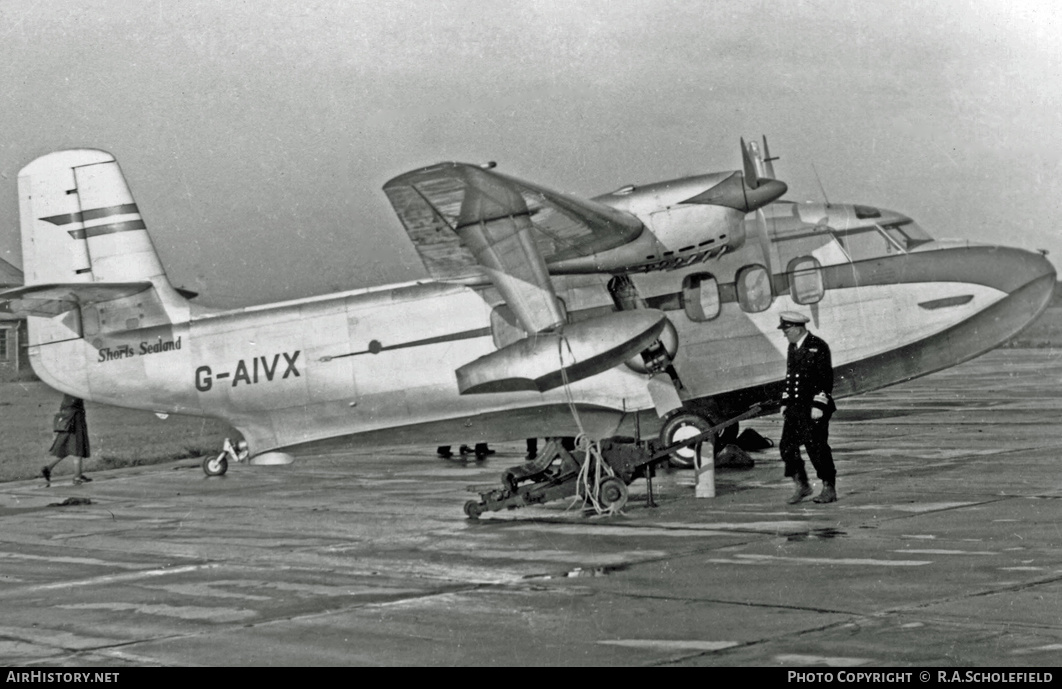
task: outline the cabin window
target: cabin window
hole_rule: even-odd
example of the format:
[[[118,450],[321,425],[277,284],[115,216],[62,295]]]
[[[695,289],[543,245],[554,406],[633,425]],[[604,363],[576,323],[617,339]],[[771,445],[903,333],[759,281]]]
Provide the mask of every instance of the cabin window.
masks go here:
[[[686,313],[690,320],[700,322],[712,320],[719,315],[721,306],[719,288],[716,278],[709,274],[701,273],[686,276],[683,281],[682,301]]]
[[[790,290],[790,296],[796,303],[804,305],[820,302],[824,295],[824,284],[821,266],[815,258],[808,256],[793,259],[788,266]]]
[[[755,313],[766,310],[772,304],[772,296],[770,275],[764,266],[758,264],[744,267],[737,272],[736,285],[739,303],[743,311]]]
[[[0,328],[0,361],[6,361],[11,358],[8,345],[9,339],[9,330],[4,328]]]

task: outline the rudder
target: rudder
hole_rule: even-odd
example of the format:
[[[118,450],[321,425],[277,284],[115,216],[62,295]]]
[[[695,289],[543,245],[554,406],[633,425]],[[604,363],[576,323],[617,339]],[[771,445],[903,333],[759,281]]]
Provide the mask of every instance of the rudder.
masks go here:
[[[75,149],[52,153],[37,159],[22,169],[18,180],[23,253],[23,270],[27,285],[55,283],[151,281],[156,284],[165,274],[146,229],[143,219],[114,157],[105,151],[89,149]]]

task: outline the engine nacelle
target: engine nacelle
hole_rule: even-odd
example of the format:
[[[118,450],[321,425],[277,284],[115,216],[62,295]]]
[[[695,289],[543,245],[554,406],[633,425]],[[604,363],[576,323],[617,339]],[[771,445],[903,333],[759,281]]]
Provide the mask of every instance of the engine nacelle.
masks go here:
[[[697,263],[741,247],[745,241],[744,216],[781,196],[788,190],[784,183],[771,179],[759,179],[755,188],[747,184],[742,172],[732,171],[695,176],[637,187],[628,186],[593,200],[631,214],[641,220],[645,228],[640,235],[624,245],[587,256],[548,262],[549,273],[624,272],[677,268]]]

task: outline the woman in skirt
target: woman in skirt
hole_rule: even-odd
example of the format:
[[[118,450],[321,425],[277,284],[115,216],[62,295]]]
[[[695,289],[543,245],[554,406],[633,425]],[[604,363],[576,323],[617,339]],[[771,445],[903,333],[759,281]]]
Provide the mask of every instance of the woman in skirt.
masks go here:
[[[42,468],[42,475],[48,485],[50,485],[51,471],[63,459],[68,456],[74,456],[75,468],[73,484],[78,485],[92,480],[82,474],[82,459],[90,456],[90,451],[86,417],[83,400],[70,395],[64,395],[59,412],[55,415],[53,427],[55,439],[49,451],[56,459]]]

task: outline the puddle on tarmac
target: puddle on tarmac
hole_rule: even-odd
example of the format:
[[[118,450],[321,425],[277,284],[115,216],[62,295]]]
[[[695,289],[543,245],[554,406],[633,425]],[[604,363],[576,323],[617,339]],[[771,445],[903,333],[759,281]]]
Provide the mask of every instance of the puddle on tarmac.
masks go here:
[[[564,573],[558,574],[542,574],[526,575],[523,579],[534,580],[563,579],[568,578],[583,578],[607,576],[612,573],[626,570],[629,565],[623,564],[589,568],[583,568],[577,567]]]
[[[811,539],[816,539],[825,540],[848,535],[847,533],[838,529],[831,527],[817,528],[807,532],[791,534],[787,535],[787,541],[794,542],[805,541]]]

